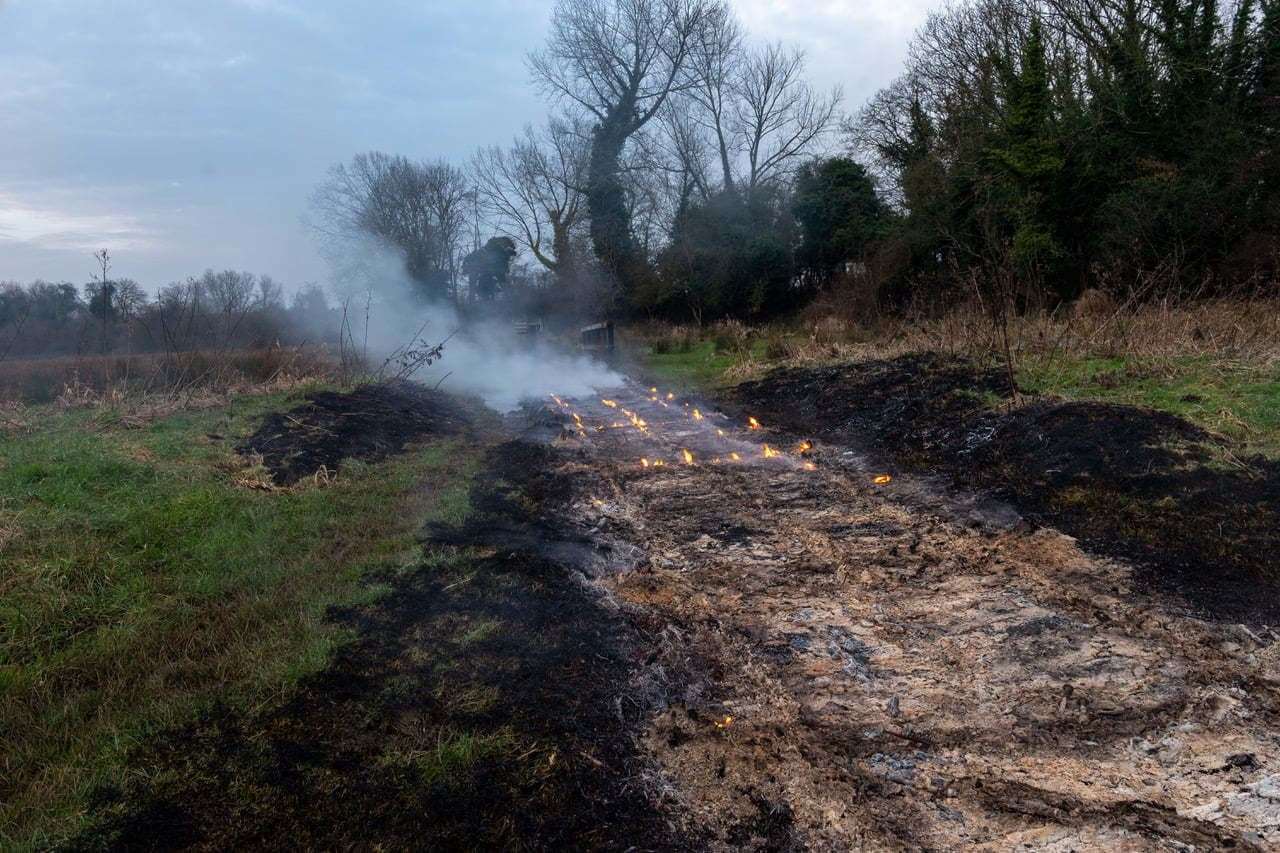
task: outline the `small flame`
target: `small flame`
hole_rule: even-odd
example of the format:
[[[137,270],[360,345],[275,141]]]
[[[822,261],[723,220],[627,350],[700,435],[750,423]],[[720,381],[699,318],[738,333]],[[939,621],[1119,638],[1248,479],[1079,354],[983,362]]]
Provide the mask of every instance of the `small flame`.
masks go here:
[[[681,451],[686,465],[693,465],[695,460],[693,455],[687,448]]]
[[[810,471],[817,471],[817,465],[812,462],[805,462],[803,466],[805,470]]]
[[[641,461],[642,467],[646,468],[650,468],[650,461],[646,458],[642,458]]]
[[[602,399],[602,404],[609,408],[616,409],[618,408],[618,403],[615,401],[607,399]]]
[[[720,437],[725,437],[726,435],[723,429],[717,429],[717,432]]]
[[[763,446],[763,454],[765,459],[781,456],[780,452],[774,449],[767,444]]]
[[[741,457],[739,453],[735,452],[730,453],[730,458],[734,461],[741,461]]]
[[[813,444],[809,441],[806,440],[801,442],[798,446],[798,452],[802,453],[807,453],[813,449]]]
[[[674,393],[670,392],[666,395],[666,400],[670,401],[675,399],[675,397]]]
[[[891,483],[893,479],[892,475],[884,474],[875,477],[873,482],[878,485],[885,485]]]
[[[734,719],[731,715],[727,715],[724,717],[714,721],[716,728],[722,730],[728,728],[732,725]]]
[[[660,459],[653,462],[653,468],[659,468],[666,467],[666,462]]]
[[[753,417],[748,417],[748,423],[750,430],[759,430],[762,428],[760,423],[757,419]]]
[[[654,395],[658,395],[658,390],[656,387],[652,387],[651,389],[650,387],[650,393]]]
[[[700,412],[697,408],[694,408],[692,412],[692,416],[695,421],[700,421],[704,419],[703,415]]]

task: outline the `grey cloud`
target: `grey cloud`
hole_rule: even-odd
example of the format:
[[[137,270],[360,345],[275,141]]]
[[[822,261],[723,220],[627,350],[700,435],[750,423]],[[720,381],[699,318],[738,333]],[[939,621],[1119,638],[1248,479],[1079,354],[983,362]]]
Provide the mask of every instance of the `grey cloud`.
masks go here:
[[[155,286],[211,266],[246,267],[294,283],[322,278],[323,270],[299,221],[310,189],[333,163],[370,148],[463,162],[479,145],[504,142],[547,111],[529,84],[523,58],[544,39],[552,0],[471,0],[467,3],[396,0],[370,4],[323,0],[0,0],[0,200],[14,196],[32,208],[108,219],[42,231],[68,243],[123,237],[107,223],[127,220],[134,235],[117,253],[119,272]],[[743,11],[761,22],[761,38],[784,37],[810,47],[814,76],[824,83],[843,82],[851,105],[894,75],[903,50],[900,35],[914,27],[924,12],[911,4],[742,0]],[[82,278],[86,258],[75,246],[55,249],[20,238],[0,247],[0,278]]]

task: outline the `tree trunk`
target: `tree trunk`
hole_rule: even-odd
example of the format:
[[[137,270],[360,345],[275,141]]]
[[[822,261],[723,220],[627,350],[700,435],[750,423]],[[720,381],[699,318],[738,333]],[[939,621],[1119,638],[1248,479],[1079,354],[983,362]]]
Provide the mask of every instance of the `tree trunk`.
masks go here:
[[[618,108],[595,128],[589,166],[587,198],[593,247],[604,268],[618,283],[625,295],[633,290],[636,252],[631,233],[624,188],[619,175],[621,154],[631,131],[626,109]]]

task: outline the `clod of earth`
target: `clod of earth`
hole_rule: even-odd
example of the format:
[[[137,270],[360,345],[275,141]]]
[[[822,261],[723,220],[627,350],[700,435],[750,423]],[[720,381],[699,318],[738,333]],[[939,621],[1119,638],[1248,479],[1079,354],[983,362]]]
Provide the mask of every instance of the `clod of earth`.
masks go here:
[[[415,440],[431,434],[450,435],[462,431],[468,423],[467,409],[449,396],[406,381],[365,385],[349,393],[322,392],[310,395],[307,403],[286,413],[269,415],[260,428],[237,448],[242,455],[258,454],[277,485],[290,485],[322,471],[336,472],[345,458],[374,462],[401,452]]]

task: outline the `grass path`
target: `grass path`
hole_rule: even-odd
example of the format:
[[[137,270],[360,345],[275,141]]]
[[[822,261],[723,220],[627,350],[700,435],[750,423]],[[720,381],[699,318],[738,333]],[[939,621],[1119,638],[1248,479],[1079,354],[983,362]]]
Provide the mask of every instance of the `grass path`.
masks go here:
[[[362,581],[369,571],[416,565],[421,553],[413,538],[425,519],[458,522],[467,512],[467,489],[479,453],[457,440],[431,440],[411,452],[378,465],[346,464],[330,482],[269,491],[261,474],[236,455],[234,447],[266,413],[295,406],[303,391],[237,398],[215,409],[178,412],[138,427],[110,410],[35,412],[38,430],[0,437],[0,795],[0,847],[39,847],[76,830],[92,791],[120,781],[128,751],[160,729],[179,723],[212,702],[246,706],[278,694],[325,665],[345,635],[323,618],[330,607],[370,603],[386,590]]]

